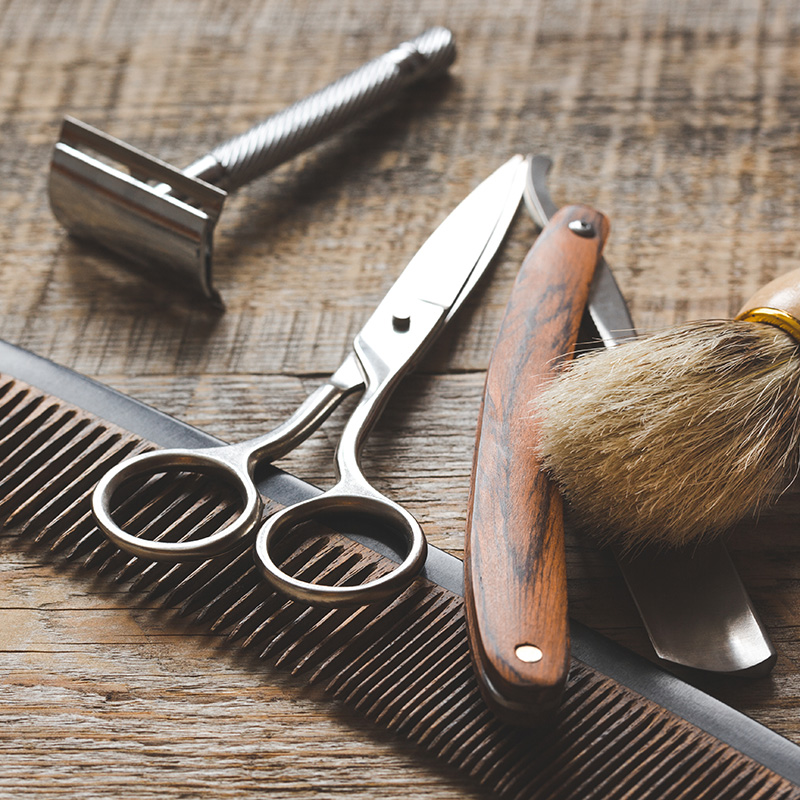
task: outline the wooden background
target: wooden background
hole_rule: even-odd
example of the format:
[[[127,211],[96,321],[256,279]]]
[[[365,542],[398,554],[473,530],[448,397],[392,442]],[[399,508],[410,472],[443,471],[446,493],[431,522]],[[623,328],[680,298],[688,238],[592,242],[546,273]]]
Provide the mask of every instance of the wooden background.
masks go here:
[[[797,265],[800,248],[800,7],[791,0],[666,1],[468,0],[207,0],[1,0],[0,22],[0,337],[81,371],[228,440],[253,436],[279,421],[344,357],[351,337],[422,241],[468,190],[514,152],[546,152],[554,158],[553,193],[557,201],[591,201],[613,220],[608,255],[641,330],[654,330],[688,318],[729,316],[761,283]],[[216,638],[26,551],[7,536],[0,541],[0,797],[238,797],[257,792],[271,797],[458,798],[486,796],[465,778],[275,670],[231,652]],[[230,198],[217,231],[214,278],[228,305],[223,316],[186,304],[67,237],[49,213],[46,192],[48,160],[66,112],[181,167],[217,143],[433,24],[445,24],[455,32],[460,56],[449,77],[408,93],[398,105],[317,148]],[[474,432],[486,364],[516,270],[535,233],[522,213],[492,275],[412,378],[405,381],[371,441],[366,465],[375,482],[419,517],[432,543],[461,554]],[[800,503],[792,492],[777,508],[731,535],[733,555],[780,652],[774,676],[756,681],[713,681],[705,687],[800,744]],[[571,614],[647,656],[649,646],[611,558],[574,534],[568,548]],[[338,417],[283,465],[314,483],[327,486]]]

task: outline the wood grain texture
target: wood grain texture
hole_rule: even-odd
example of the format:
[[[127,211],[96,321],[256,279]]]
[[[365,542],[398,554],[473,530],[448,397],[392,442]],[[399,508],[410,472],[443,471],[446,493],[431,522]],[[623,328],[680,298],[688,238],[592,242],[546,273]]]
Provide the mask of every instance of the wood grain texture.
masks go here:
[[[789,273],[777,277],[767,285],[757,290],[755,294],[747,300],[737,314],[737,318],[746,318],[754,311],[765,308],[779,311],[800,319],[800,270],[793,270]]]
[[[608,222],[600,213],[584,206],[568,206],[555,214],[523,261],[502,319],[488,369],[478,422],[465,535],[465,604],[472,656],[485,700],[501,717],[519,725],[545,725],[560,703],[569,667],[569,643],[563,505],[558,489],[541,470],[536,451],[539,430],[530,405],[561,363],[574,350],[589,294],[590,285],[609,232]],[[576,221],[590,226],[588,236],[573,232],[569,225]],[[518,648],[534,649],[538,658],[522,658]]]
[[[0,243],[0,337],[92,375],[230,441],[256,435],[282,419],[342,359],[351,338],[415,250],[465,193],[515,151],[544,151],[554,159],[551,186],[558,203],[589,201],[610,217],[615,233],[606,253],[643,333],[695,317],[730,317],[759,286],[798,265],[800,202],[800,8],[791,0],[709,3],[699,0],[510,1],[496,6],[471,0],[293,0],[58,0],[0,1]],[[3,539],[0,596],[2,695],[0,729],[4,797],[51,797],[79,791],[83,797],[230,796],[269,791],[272,797],[479,797],[487,795],[403,743],[302,688],[228,652],[220,639],[55,566]],[[313,150],[229,198],[216,232],[215,279],[229,309],[220,317],[183,303],[64,236],[46,202],[47,163],[64,113],[70,113],[177,166],[433,23],[448,25],[455,33],[460,54],[450,77],[410,92],[403,102]],[[461,555],[474,437],[486,366],[514,277],[535,233],[521,216],[492,274],[396,396],[367,447],[365,471],[420,519],[431,542]],[[796,742],[800,742],[800,494],[793,489],[773,508],[730,534],[733,556],[780,653],[774,675],[757,681],[692,679]],[[648,642],[611,557],[572,533],[567,517],[566,552],[571,615],[649,656]],[[283,464],[320,485],[330,485],[332,449],[343,420],[339,414]]]
[[[418,743],[498,795],[519,800],[545,800],[553,796],[599,798],[614,795],[660,800],[665,796],[712,796],[719,800],[797,800],[800,786],[794,786],[691,724],[584,663],[573,661],[563,700],[545,731],[503,724],[482,700],[468,651],[462,597],[421,577],[405,592],[388,602],[352,609],[312,608],[289,600],[265,584],[248,551],[190,565],[149,563],[119,551],[93,524],[89,498],[92,489],[77,461],[75,469],[58,467],[59,459],[37,459],[44,446],[39,428],[29,424],[44,408],[53,409],[50,442],[60,442],[59,451],[67,451],[77,439],[93,437],[98,452],[81,456],[100,471],[118,459],[121,452],[148,448],[147,443],[123,429],[15,380],[1,376],[0,466],[10,475],[3,487],[0,516],[24,545],[47,554],[63,568],[74,567],[111,586],[127,585],[135,597],[146,599],[198,623],[198,630],[225,631],[228,648],[259,653],[266,669],[284,669],[382,726]],[[284,569],[343,585],[360,572],[365,578],[392,570],[395,563],[323,527],[317,525],[312,540],[297,548],[283,547]],[[175,518],[174,535],[190,535],[222,512],[213,480],[185,490],[169,478],[134,493],[132,506],[145,517],[135,524],[147,528],[147,518],[177,504],[194,511]],[[47,492],[30,492],[30,483],[40,473],[49,473]],[[56,501],[46,495],[56,483],[62,488]]]

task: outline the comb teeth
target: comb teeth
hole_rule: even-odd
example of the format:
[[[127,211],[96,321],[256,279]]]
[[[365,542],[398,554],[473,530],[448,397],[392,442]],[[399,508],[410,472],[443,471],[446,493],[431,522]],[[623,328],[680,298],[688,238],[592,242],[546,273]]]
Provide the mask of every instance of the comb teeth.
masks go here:
[[[247,550],[196,564],[157,564],[121,553],[94,526],[90,512],[90,492],[104,471],[129,455],[150,449],[150,445],[125,431],[12,379],[0,381],[0,517],[25,539],[160,602],[228,635],[229,639],[317,685],[381,725],[416,742],[504,798],[692,798],[780,800],[800,799],[797,787],[661,707],[581,663],[573,661],[564,700],[552,727],[543,732],[525,731],[500,723],[485,706],[471,670],[462,597],[421,579],[391,602],[353,609],[312,609],[279,596],[262,581]],[[188,491],[177,492],[169,479],[137,488],[118,509],[142,532],[154,529],[154,520],[163,514],[170,520],[164,535],[178,539],[191,536],[231,514],[231,507],[201,482]],[[281,556],[283,569],[306,578],[340,584],[366,580],[393,568],[392,562],[334,532],[321,528],[320,536]]]

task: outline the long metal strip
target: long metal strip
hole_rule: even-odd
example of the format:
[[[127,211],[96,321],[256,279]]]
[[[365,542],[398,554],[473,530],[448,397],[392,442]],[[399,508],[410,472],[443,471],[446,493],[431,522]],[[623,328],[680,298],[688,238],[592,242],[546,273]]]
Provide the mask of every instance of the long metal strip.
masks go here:
[[[665,708],[800,787],[800,747],[759,723],[575,621],[571,625],[573,656],[588,666]],[[0,340],[0,372],[10,375],[161,446],[211,446],[223,444],[220,440],[74,371]],[[259,476],[259,486],[266,496],[284,504],[315,495],[319,490],[295,477],[273,467],[266,467]],[[463,573],[461,560],[431,546],[424,575],[433,582],[463,597]],[[376,551],[391,555],[379,545],[369,543]]]

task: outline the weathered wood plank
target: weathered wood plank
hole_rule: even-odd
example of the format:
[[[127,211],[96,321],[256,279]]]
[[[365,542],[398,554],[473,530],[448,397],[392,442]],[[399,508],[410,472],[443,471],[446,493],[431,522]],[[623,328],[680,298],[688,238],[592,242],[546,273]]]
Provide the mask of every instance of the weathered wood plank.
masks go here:
[[[267,2],[64,0],[1,0],[0,5],[0,337],[94,376],[228,440],[250,437],[281,420],[344,357],[351,337],[418,246],[467,191],[514,151],[547,151],[554,159],[552,191],[557,201],[587,201],[609,215],[613,229],[606,252],[643,332],[692,317],[729,316],[760,283],[797,265],[800,188],[795,174],[800,148],[800,7],[788,0],[731,3],[510,1],[496,7],[472,0]],[[4,538],[0,543],[0,647],[2,707],[0,796],[48,797],[79,790],[83,796],[236,796],[268,787],[272,796],[480,797],[472,784],[281,674],[230,656],[217,639],[53,566]],[[47,164],[63,113],[70,113],[177,165],[432,24],[447,24],[456,34],[460,56],[451,76],[408,94],[402,102],[230,197],[217,232],[214,275],[229,309],[221,316],[190,306],[65,236],[51,216],[46,199]],[[535,234],[523,213],[491,276],[396,397],[372,438],[364,464],[376,483],[420,517],[432,542],[460,556],[475,427],[486,365],[517,268]],[[798,742],[800,559],[797,542],[798,494],[792,492],[754,527],[744,523],[731,538],[734,557],[780,652],[774,677],[757,681],[712,681],[705,687]],[[612,560],[572,530],[566,546],[572,615],[647,655],[648,644]],[[327,484],[341,413],[282,465],[315,483]]]

